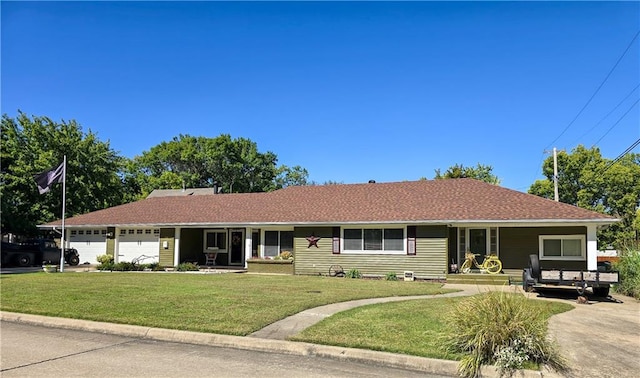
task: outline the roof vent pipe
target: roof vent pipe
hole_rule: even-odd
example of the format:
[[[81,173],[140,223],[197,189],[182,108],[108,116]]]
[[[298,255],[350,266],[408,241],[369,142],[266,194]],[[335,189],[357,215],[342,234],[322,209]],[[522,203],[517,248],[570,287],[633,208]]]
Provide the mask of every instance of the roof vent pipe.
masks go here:
[[[213,183],[213,190],[214,194],[218,194],[218,183],[219,182],[215,181]]]

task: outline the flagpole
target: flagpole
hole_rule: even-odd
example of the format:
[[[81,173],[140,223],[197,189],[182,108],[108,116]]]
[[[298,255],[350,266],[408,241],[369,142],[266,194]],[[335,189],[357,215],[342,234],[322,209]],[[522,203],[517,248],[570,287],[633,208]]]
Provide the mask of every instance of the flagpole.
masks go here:
[[[61,247],[60,270],[60,272],[64,272],[65,252],[65,224],[66,202],[66,155],[64,155],[63,160],[63,188],[62,211],[62,226]]]

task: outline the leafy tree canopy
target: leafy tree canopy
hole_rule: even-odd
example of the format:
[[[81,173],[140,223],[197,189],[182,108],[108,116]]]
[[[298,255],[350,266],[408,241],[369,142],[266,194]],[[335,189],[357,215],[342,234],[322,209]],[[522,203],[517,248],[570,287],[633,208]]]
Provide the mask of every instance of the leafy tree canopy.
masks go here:
[[[494,167],[487,165],[483,165],[479,163],[474,167],[466,167],[461,164],[456,164],[447,169],[442,175],[440,169],[436,169],[434,179],[466,178],[471,178],[486,182],[495,185],[499,185],[500,181],[498,177],[492,173]]]
[[[300,186],[309,185],[308,176],[308,171],[304,168],[298,165],[293,167],[289,167],[285,165],[281,165],[277,170],[277,175],[275,179],[276,188],[283,188],[289,186]]]
[[[123,179],[131,190],[143,197],[155,189],[177,189],[183,187],[213,187],[215,183],[227,193],[258,192],[270,191],[291,185],[303,185],[307,183],[308,171],[300,166],[291,167],[283,166],[277,167],[277,156],[272,152],[259,152],[256,143],[246,138],[233,139],[227,133],[214,138],[196,137],[188,135],[180,135],[169,142],[163,142],[138,156],[128,165]]]
[[[46,117],[29,117],[20,111],[15,119],[3,114],[1,124],[0,176],[1,220],[2,233],[34,234],[38,225],[61,218],[62,200],[62,185],[54,185],[49,193],[39,195],[33,175],[58,166],[63,160],[63,156],[67,155],[66,194],[66,213],[67,217],[121,204],[123,196],[123,189],[118,173],[122,165],[123,161],[107,142],[101,142],[92,131],[83,132],[82,128],[75,120],[55,122]]]
[[[610,245],[619,248],[628,243],[637,241],[640,230],[640,223],[638,210],[640,206],[640,154],[628,154],[615,163],[608,159],[602,157],[598,148],[594,147],[588,149],[580,145],[569,153],[561,151],[557,154],[558,168],[558,189],[560,202],[566,203],[607,214],[622,219],[618,223],[600,232],[599,237],[600,246],[605,247]],[[543,164],[543,174],[547,179],[538,180],[530,187],[529,193],[550,199],[554,198],[553,169],[553,157],[548,157]]]

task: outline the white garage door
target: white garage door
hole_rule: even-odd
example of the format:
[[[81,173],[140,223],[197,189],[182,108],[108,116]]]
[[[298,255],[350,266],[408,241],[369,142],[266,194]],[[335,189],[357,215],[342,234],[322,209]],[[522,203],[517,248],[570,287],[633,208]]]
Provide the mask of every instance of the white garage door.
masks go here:
[[[80,264],[88,263],[93,265],[98,264],[97,260],[97,256],[106,254],[106,229],[82,229],[78,230],[71,230],[69,234],[69,247],[78,250],[80,260]]]
[[[119,262],[130,262],[136,259],[141,263],[149,264],[147,263],[159,262],[159,229],[122,229],[119,236],[118,259]]]

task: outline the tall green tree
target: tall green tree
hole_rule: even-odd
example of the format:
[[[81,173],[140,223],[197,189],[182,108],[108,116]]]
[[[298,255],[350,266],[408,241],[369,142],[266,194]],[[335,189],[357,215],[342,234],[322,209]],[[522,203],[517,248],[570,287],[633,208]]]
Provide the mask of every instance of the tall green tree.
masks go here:
[[[466,167],[460,163],[450,167],[442,175],[440,169],[436,169],[434,179],[466,178],[471,178],[486,182],[495,185],[499,185],[500,181],[498,177],[492,173],[493,167],[489,165],[483,165],[479,163],[474,167]]]
[[[569,152],[560,151],[557,155],[558,169],[558,189],[560,202],[566,203],[618,217],[621,221],[598,233],[600,247],[613,246],[619,248],[629,243],[637,242],[640,231],[640,223],[637,219],[640,206],[640,154],[628,154],[615,163],[609,159],[603,158],[598,148],[594,147],[588,149],[581,145]],[[542,169],[546,179],[538,180],[530,187],[529,193],[550,199],[554,199],[553,168],[553,157],[549,157],[544,161]]]
[[[82,127],[75,120],[55,122],[46,117],[30,117],[20,111],[15,119],[3,114],[1,124],[0,173],[1,223],[3,233],[34,234],[37,225],[61,218],[62,200],[62,185],[54,185],[50,192],[40,196],[37,190],[33,175],[59,165],[63,160],[63,156],[67,155],[66,194],[66,217],[105,208],[122,203],[123,187],[118,173],[124,161],[110,146],[108,142],[103,142],[91,131],[83,132]]]
[[[293,167],[289,167],[285,165],[281,165],[277,170],[277,176],[275,180],[276,188],[282,188],[290,186],[300,186],[309,185],[308,178],[308,171],[304,168],[298,165]]]
[[[227,133],[214,138],[196,137],[188,135],[181,135],[168,142],[163,142],[138,156],[128,165],[124,178],[125,183],[143,197],[155,189],[177,189],[183,187],[213,187],[215,183],[227,193],[271,191],[287,185],[305,184],[308,174],[306,170],[298,166],[291,168],[285,166],[277,167],[277,156],[272,152],[260,152],[255,142],[245,138],[232,139]]]

